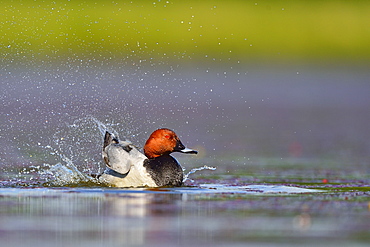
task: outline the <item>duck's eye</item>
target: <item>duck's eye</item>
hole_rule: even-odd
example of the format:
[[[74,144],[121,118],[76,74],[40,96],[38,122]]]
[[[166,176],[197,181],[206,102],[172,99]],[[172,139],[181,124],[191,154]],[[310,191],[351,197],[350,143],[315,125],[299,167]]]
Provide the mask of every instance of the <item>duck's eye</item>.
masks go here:
[[[170,139],[170,135],[165,135],[166,140],[167,139]]]

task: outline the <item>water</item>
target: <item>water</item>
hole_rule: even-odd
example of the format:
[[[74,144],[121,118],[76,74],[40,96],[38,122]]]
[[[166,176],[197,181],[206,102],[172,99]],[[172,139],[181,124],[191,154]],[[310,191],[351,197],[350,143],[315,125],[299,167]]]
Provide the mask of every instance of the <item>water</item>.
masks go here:
[[[232,67],[224,74],[219,72],[220,68],[183,65],[164,77],[160,75],[169,68],[156,68],[158,76],[151,77],[135,74],[130,69],[104,68],[94,71],[81,67],[78,73],[66,66],[63,80],[48,80],[38,88],[33,86],[48,77],[48,72],[31,73],[32,68],[1,74],[2,90],[0,153],[1,168],[0,177],[0,234],[2,242],[12,246],[63,246],[67,245],[94,246],[111,245],[167,246],[182,245],[207,246],[281,245],[366,246],[370,240],[369,209],[370,182],[369,153],[369,96],[368,71],[352,67],[331,68],[303,67],[272,68]],[[184,144],[200,151],[196,156],[175,155],[185,169],[185,186],[180,188],[111,188],[102,186],[90,175],[102,172],[104,167],[101,157],[102,135],[108,129],[123,139],[128,139],[140,148],[151,131],[160,127],[169,127],[177,132]]]
[[[184,177],[183,181],[186,182],[189,178],[190,175],[198,171],[207,170],[216,170],[216,168],[214,167],[210,167],[206,165],[205,166],[191,169],[189,172],[184,175]],[[193,180],[189,180],[192,181],[193,183]]]
[[[3,243],[12,246],[61,246],[69,245],[88,246],[166,246],[185,245],[208,246],[237,246],[252,245],[279,246],[312,244],[313,239],[318,246],[367,246],[369,239],[370,194],[366,175],[347,174],[346,181],[334,181],[336,174],[325,173],[325,178],[330,181],[317,181],[323,174],[317,174],[311,177],[307,171],[315,170],[320,164],[310,161],[311,167],[306,166],[286,168],[289,162],[285,161],[280,164],[275,160],[254,160],[249,166],[248,174],[243,173],[238,167],[242,163],[234,164],[235,172],[226,172],[207,165],[206,158],[193,163],[200,165],[185,173],[185,186],[174,188],[113,188],[105,187],[87,173],[91,171],[82,164],[77,165],[77,156],[89,151],[75,147],[75,143],[81,143],[75,133],[82,133],[82,138],[98,139],[102,137],[108,125],[92,117],[78,119],[61,131],[57,130],[53,137],[53,148],[49,145],[38,147],[47,151],[46,156],[50,155],[58,158],[60,162],[53,164],[45,164],[24,169],[12,179],[3,180],[0,189],[0,211],[1,217],[0,228]],[[72,136],[73,141],[69,143],[68,138]],[[284,170],[286,173],[275,174]]]
[[[1,223],[2,241],[13,246],[37,246],[61,246],[66,244],[84,246],[137,246],[162,246],[185,245],[210,246],[240,246],[245,244],[275,246],[295,245],[314,242],[321,246],[327,245],[334,246],[366,246],[368,242],[369,223],[368,199],[347,194],[346,198],[337,193],[282,194],[277,192],[260,193],[256,184],[249,193],[240,193],[244,188],[223,189],[219,184],[196,188],[192,187],[157,189],[71,188],[0,188],[1,201]]]

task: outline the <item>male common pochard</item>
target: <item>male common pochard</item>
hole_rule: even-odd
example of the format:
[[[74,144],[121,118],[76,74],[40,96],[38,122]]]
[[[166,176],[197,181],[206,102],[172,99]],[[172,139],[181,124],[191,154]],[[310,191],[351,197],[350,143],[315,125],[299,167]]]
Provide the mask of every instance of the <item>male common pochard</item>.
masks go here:
[[[110,186],[121,187],[151,187],[174,186],[181,186],[183,183],[183,169],[174,157],[170,155],[173,152],[178,152],[192,154],[197,154],[197,151],[185,147],[175,133],[175,132],[169,129],[164,128],[154,131],[146,142],[144,148],[145,155],[138,151],[130,142],[118,140],[114,135],[108,132],[105,133],[102,155],[107,167],[103,174],[99,176],[99,181]]]

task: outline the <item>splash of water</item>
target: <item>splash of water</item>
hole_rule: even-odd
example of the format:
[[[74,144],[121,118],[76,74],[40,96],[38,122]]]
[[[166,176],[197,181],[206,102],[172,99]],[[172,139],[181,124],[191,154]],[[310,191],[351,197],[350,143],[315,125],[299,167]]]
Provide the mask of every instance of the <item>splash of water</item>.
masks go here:
[[[100,173],[102,168],[101,159],[101,148],[104,135],[107,130],[115,134],[117,132],[111,127],[115,124],[105,124],[94,117],[89,116],[75,120],[72,124],[66,124],[60,127],[58,131],[55,132],[52,138],[52,144],[58,152],[73,161],[72,164],[74,164],[80,168],[83,173]],[[60,158],[67,164],[66,160],[59,155]]]
[[[43,174],[50,175],[49,179],[47,181],[44,185],[49,186],[57,186],[90,185],[94,185],[100,184],[97,179],[89,175],[78,170],[78,168],[73,164],[72,160],[67,157],[63,154],[62,154],[57,150],[48,145],[44,148],[52,149],[52,154],[58,155],[64,162],[64,164],[60,163],[54,164],[56,165],[49,166],[49,169],[40,171],[39,174]]]
[[[103,186],[93,174],[101,174],[101,169],[106,167],[102,165],[101,152],[102,138],[107,130],[118,137],[118,133],[112,126],[116,127],[120,124],[105,124],[94,117],[90,116],[75,120],[72,124],[66,124],[58,129],[52,137],[52,144],[43,146],[40,142],[37,146],[48,151],[45,157],[49,156],[55,157],[53,161],[42,165],[25,168],[18,176],[18,181],[21,181],[22,176],[39,183],[34,185],[55,186]],[[188,173],[184,175],[184,182],[188,180],[194,182],[188,177],[194,173],[203,170],[214,170],[217,168],[206,166],[191,169]],[[126,140],[128,138],[122,137]],[[30,182],[28,185],[32,185]]]
[[[194,173],[198,171],[205,170],[216,170],[216,168],[214,167],[212,167],[205,165],[204,166],[196,168],[191,169],[187,174],[185,174],[183,181],[184,182],[188,180],[192,182],[194,181],[190,179],[189,176]]]
[[[48,150],[46,156],[51,156],[56,157],[59,161],[53,165],[45,164],[42,166],[33,167],[31,172],[36,172],[34,176],[42,181],[47,181],[42,185],[49,186],[96,186],[101,185],[98,180],[91,175],[101,173],[101,161],[100,152],[102,136],[108,130],[114,133],[117,131],[93,117],[89,116],[75,120],[72,124],[66,124],[53,134],[52,140],[52,144],[44,146],[39,143],[38,147]],[[29,169],[25,169],[20,176],[29,175]],[[35,180],[31,175],[30,180]]]

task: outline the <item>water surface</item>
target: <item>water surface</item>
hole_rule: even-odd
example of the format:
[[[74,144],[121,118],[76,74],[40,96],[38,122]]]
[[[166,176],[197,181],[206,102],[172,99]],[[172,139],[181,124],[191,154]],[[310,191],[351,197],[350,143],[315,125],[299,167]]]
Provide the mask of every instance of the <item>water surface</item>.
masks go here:
[[[210,184],[194,187],[151,189],[83,188],[0,188],[1,220],[0,229],[3,243],[16,246],[51,246],[77,245],[82,246],[136,246],[164,246],[185,245],[208,246],[241,246],[246,244],[280,246],[304,244],[349,246],[348,245],[366,246],[369,240],[369,193],[317,192],[294,189],[290,192],[287,187],[266,185],[253,185],[241,187]]]
[[[270,246],[309,245],[330,246],[367,246],[370,241],[370,176],[369,96],[368,70],[352,66],[311,66],[293,65],[276,67],[238,63],[225,65],[170,64],[140,69],[121,65],[93,66],[81,63],[78,68],[70,64],[49,65],[45,67],[6,68],[1,74],[0,157],[0,235],[2,243],[12,246],[123,246],[172,246],[177,245],[208,246],[243,246],[247,245]],[[68,182],[59,169],[50,169],[75,166],[81,174],[99,173],[105,168],[101,159],[102,127],[116,131],[121,138],[128,138],[140,147],[152,130],[162,127],[168,127],[176,130],[185,145],[199,150],[199,155],[190,157],[175,154],[187,173],[194,168],[209,166],[217,169],[198,171],[190,175],[185,187],[153,189],[108,188],[85,180],[85,175],[75,174]],[[49,183],[57,178],[64,183]]]

